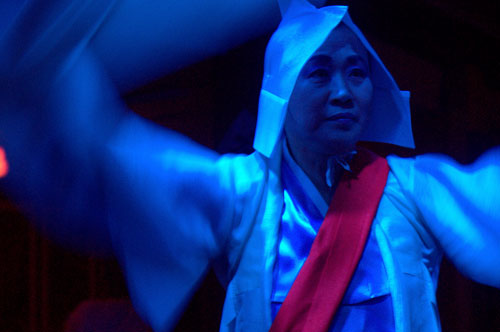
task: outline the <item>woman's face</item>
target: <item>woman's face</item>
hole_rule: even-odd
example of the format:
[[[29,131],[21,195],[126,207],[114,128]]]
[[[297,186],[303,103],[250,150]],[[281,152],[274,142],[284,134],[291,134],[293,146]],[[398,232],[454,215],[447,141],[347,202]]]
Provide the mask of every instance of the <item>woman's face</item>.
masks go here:
[[[285,131],[289,144],[294,147],[324,154],[341,154],[352,150],[359,138],[370,111],[373,88],[370,76],[368,56],[367,51],[354,34],[342,24],[336,27],[319,49],[314,53],[302,69],[295,84],[289,103],[285,125]]]

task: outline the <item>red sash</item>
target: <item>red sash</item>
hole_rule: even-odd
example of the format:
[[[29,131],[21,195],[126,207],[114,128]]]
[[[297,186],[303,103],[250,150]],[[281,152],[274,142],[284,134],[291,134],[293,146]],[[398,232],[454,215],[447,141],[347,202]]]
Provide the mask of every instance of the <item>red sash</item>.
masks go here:
[[[352,162],[352,173],[345,172],[337,188],[325,218],[313,243],[309,255],[300,271],[278,313],[269,332],[323,332],[327,331],[353,275],[361,256],[386,183],[389,168],[386,160],[366,150],[360,149]]]

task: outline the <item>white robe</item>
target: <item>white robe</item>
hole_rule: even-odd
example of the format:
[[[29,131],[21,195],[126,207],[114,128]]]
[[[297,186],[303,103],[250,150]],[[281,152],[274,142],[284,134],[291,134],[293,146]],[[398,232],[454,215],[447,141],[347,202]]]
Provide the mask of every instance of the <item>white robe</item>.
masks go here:
[[[217,162],[181,170],[173,176],[182,187],[182,193],[200,190],[204,193],[179,205],[179,201],[168,196],[178,196],[178,191],[172,187],[165,191],[165,204],[172,214],[165,220],[148,220],[139,225],[132,225],[117,213],[113,217],[112,235],[128,278],[131,293],[139,310],[160,330],[179,300],[184,298],[193,290],[180,282],[192,280],[191,288],[211,260],[215,259],[216,272],[228,288],[221,325],[221,331],[267,331],[271,324],[270,301],[273,268],[277,250],[278,230],[283,201],[278,158],[268,159],[255,152],[249,156],[224,156]],[[496,149],[471,166],[460,166],[443,156],[422,156],[415,159],[388,157],[391,169],[372,229],[381,250],[393,300],[394,316],[397,331],[439,331],[440,327],[435,295],[439,265],[444,252],[464,274],[476,280],[500,288],[500,269],[497,263],[500,258],[500,198],[496,184],[500,181],[500,150]],[[178,226],[179,222],[189,222],[189,228],[179,230],[171,225]],[[196,255],[192,259],[192,248],[205,251],[206,256]],[[142,248],[141,240],[156,244],[148,249]],[[216,205],[205,206],[207,202],[220,202]],[[183,280],[181,271],[188,272]]]

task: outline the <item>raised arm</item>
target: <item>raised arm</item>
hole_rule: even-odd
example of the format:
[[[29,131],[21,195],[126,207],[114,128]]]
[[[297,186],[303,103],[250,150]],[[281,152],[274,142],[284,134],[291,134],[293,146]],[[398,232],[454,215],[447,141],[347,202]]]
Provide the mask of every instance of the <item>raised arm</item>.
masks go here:
[[[14,24],[0,40],[1,49],[0,66],[2,85],[2,110],[0,128],[0,143],[5,146],[12,171],[3,186],[20,193],[19,187],[39,188],[35,190],[24,190],[25,197],[18,200],[32,206],[26,210],[50,210],[54,208],[42,203],[58,196],[68,196],[68,202],[85,202],[82,206],[72,203],[75,216],[87,216],[88,210],[103,211],[102,166],[107,155],[103,150],[111,139],[130,121],[139,121],[125,110],[118,97],[120,89],[129,89],[185,65],[225,50],[272,28],[280,18],[276,0],[229,1],[221,0],[156,1],[118,0],[56,0],[50,2],[34,0],[27,2]],[[101,219],[91,214],[87,219]],[[44,197],[37,197],[42,189]],[[90,202],[96,208],[88,209]]]
[[[0,142],[5,148],[10,167],[9,175],[0,183],[2,187],[21,208],[45,229],[63,243],[101,252],[109,252],[111,248],[106,225],[102,222],[105,212],[102,185],[103,168],[100,160],[103,156],[104,143],[112,133],[124,114],[115,92],[102,72],[87,46],[94,33],[113,7],[113,2],[84,2],[80,4],[61,1],[47,3],[34,1],[28,4],[19,15],[13,26],[0,38],[0,88]]]
[[[0,40],[0,143],[5,149],[10,168],[9,174],[0,180],[0,189],[6,192],[39,227],[61,243],[81,249],[116,254],[127,272],[131,294],[138,309],[157,330],[164,330],[173,324],[194,287],[212,259],[219,255],[231,225],[237,217],[228,169],[216,154],[196,145],[187,139],[158,127],[127,111],[121,101],[113,83],[106,73],[110,69],[100,55],[99,47],[91,45],[121,5],[133,2],[105,1],[56,1],[32,1],[12,27]]]
[[[235,46],[272,30],[279,22],[280,17],[277,0],[239,0],[235,1],[217,0],[193,0],[175,1],[155,0],[146,2],[135,0],[121,0],[116,3],[115,7],[97,33],[91,45],[99,59],[103,62],[113,81],[121,91],[129,90],[182,67],[203,59],[226,51]]]

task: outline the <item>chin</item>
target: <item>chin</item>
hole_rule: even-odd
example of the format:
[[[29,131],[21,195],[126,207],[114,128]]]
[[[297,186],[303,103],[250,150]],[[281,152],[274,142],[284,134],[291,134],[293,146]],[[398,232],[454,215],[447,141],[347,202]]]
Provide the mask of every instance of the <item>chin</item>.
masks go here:
[[[340,155],[348,153],[356,149],[356,145],[358,142],[360,137],[360,133],[348,132],[350,133],[344,133],[337,135],[331,136],[325,139],[321,145],[323,153],[331,155]]]
[[[356,145],[357,141],[341,140],[329,140],[325,142],[327,143],[318,144],[315,150],[319,153],[327,155],[342,155],[350,152],[356,149]]]

